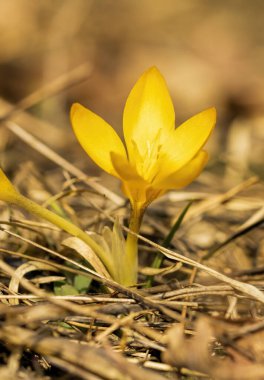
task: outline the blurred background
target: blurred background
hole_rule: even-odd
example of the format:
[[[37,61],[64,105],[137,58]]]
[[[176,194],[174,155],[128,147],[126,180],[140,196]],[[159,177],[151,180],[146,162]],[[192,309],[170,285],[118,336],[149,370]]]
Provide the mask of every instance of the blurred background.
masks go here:
[[[264,35],[263,30],[264,4],[262,0],[237,0],[221,1],[199,0],[103,0],[37,0],[0,0],[0,110],[2,117],[7,111],[6,101],[14,104],[62,75],[70,72],[81,65],[86,64],[87,75],[84,80],[32,107],[29,112],[37,118],[25,123],[25,129],[91,175],[100,173],[79,147],[72,132],[69,121],[69,108],[77,100],[103,117],[121,133],[122,113],[126,98],[133,85],[142,72],[155,64],[166,78],[175,106],[178,124],[206,107],[216,106],[218,113],[217,127],[208,148],[212,156],[208,168],[214,168],[230,183],[236,183],[253,173],[263,176],[262,161],[263,157],[264,123]],[[2,126],[0,130],[0,163],[7,170],[15,170],[18,166],[32,160],[43,169],[52,169],[52,165],[13,135]]]

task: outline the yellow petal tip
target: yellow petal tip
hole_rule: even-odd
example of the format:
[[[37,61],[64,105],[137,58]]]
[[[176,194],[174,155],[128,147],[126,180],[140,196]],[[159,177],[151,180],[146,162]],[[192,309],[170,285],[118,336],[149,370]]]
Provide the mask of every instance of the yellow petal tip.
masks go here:
[[[217,112],[215,107],[211,107],[207,109],[203,112],[206,112],[209,118],[213,120],[211,121],[214,122],[215,124],[217,116]]]
[[[80,105],[82,104],[80,104],[76,102],[72,104],[70,111],[70,117],[72,121],[74,117],[74,116],[78,110],[82,107],[84,107]]]
[[[164,81],[164,78],[160,71],[157,67],[158,66],[151,66],[150,68],[146,70],[144,74],[148,76],[158,77],[162,77]]]
[[[153,65],[154,66],[148,67],[150,68],[145,71],[150,73],[151,72],[154,72],[152,73],[156,72],[160,73],[159,68],[158,70],[157,66]]]
[[[12,202],[16,198],[18,193],[12,184],[6,176],[1,168],[0,169],[0,200],[7,202]]]

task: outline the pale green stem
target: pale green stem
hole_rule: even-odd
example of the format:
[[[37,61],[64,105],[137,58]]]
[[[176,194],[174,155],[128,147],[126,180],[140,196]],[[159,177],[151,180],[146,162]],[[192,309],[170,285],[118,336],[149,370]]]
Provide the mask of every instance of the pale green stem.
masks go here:
[[[29,212],[52,223],[70,234],[80,239],[93,249],[93,250],[101,260],[107,269],[110,274],[114,279],[115,275],[115,270],[113,262],[109,256],[91,237],[78,227],[65,219],[43,207],[32,201],[20,194],[16,193],[12,200],[9,200],[10,203],[13,203],[23,208]]]
[[[140,204],[137,203],[132,206],[129,224],[129,228],[134,234],[128,232],[126,243],[126,248],[124,262],[124,277],[122,283],[127,286],[132,286],[137,284],[138,262],[138,238],[135,234],[138,234],[140,227],[145,208]]]

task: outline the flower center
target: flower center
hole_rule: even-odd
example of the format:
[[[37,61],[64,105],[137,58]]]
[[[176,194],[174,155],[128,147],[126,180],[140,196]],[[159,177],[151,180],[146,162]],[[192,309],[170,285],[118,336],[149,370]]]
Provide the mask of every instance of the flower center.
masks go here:
[[[159,130],[154,139],[150,139],[146,140],[145,144],[145,148],[140,150],[137,144],[134,140],[132,141],[134,149],[134,156],[139,158],[135,162],[136,168],[138,173],[146,182],[151,183],[157,174],[158,170],[158,161],[161,148],[162,144],[161,143],[161,130]]]

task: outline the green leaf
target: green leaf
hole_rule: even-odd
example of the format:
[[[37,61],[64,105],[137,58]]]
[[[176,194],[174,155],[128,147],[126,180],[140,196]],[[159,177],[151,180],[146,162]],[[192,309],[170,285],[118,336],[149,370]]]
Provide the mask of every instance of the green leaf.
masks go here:
[[[80,293],[86,293],[93,279],[86,276],[80,275],[76,275],[74,278],[74,284],[73,284],[75,289]]]
[[[55,285],[54,287],[54,291],[55,295],[60,296],[65,296],[78,295],[79,293],[77,289],[71,285],[67,284],[63,284],[65,285]]]

